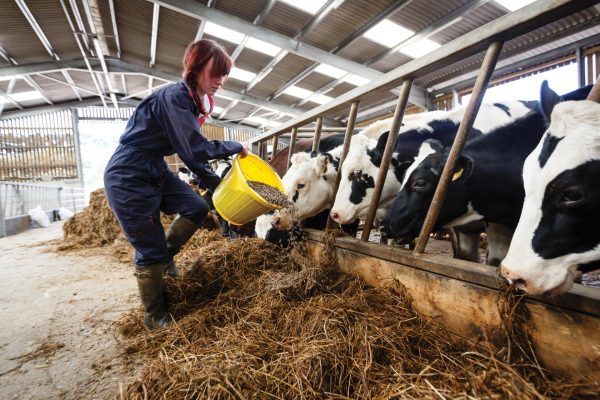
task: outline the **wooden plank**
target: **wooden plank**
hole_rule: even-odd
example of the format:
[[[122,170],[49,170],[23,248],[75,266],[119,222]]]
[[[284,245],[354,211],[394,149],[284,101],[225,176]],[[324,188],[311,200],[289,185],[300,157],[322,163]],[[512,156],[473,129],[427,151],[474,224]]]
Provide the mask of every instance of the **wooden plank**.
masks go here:
[[[393,279],[402,283],[414,299],[414,306],[420,313],[434,317],[451,332],[468,339],[475,343],[486,343],[487,340],[495,346],[503,342],[500,318],[497,309],[497,290],[476,284],[452,278],[392,261],[365,255],[351,249],[345,249],[337,247],[336,252],[341,270],[361,276],[369,284],[375,286],[385,286]],[[526,299],[526,305],[530,312],[533,329],[532,340],[539,361],[548,369],[562,375],[574,377],[584,376],[596,380],[600,379],[600,318],[590,315]],[[311,240],[308,244],[308,252],[315,257],[322,247],[319,243]]]

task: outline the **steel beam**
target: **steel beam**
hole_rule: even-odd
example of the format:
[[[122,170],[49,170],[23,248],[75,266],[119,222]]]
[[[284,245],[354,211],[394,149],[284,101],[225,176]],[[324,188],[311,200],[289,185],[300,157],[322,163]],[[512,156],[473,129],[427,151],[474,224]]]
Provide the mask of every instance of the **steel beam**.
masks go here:
[[[150,64],[149,62],[150,68],[154,66],[156,62],[157,39],[158,31],[158,25],[159,21],[160,7],[158,3],[154,3],[153,8],[152,28],[151,37],[150,60]]]
[[[113,30],[114,37],[116,48],[117,46],[117,58],[121,58],[121,51],[120,42],[117,23],[115,10],[114,5],[114,0],[109,0],[109,5]]]

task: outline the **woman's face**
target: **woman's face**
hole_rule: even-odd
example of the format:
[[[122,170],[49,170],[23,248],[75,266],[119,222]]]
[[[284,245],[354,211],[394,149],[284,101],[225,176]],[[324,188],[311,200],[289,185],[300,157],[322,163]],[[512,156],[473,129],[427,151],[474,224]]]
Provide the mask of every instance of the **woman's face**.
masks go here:
[[[212,76],[211,71],[213,67],[214,62],[214,58],[211,58],[198,74],[197,83],[198,89],[201,95],[206,94],[213,96],[217,90],[220,89],[227,79],[229,75],[219,76]]]

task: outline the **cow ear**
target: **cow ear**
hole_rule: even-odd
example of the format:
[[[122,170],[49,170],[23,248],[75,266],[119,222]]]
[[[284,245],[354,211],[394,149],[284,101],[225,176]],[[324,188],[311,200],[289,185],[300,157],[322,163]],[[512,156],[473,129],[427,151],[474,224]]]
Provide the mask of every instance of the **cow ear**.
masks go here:
[[[317,158],[317,173],[321,175],[326,173],[328,168],[329,161],[327,156],[326,155],[322,155]]]
[[[453,182],[464,182],[469,179],[472,173],[474,161],[470,157],[464,156],[460,156],[457,160],[451,180]]]
[[[550,122],[550,117],[553,109],[555,105],[559,103],[561,100],[560,96],[549,87],[548,82],[544,80],[541,87],[541,93],[540,97],[541,105],[541,109],[546,121]]]
[[[378,139],[376,148],[382,152],[382,154],[385,149],[389,134],[389,130],[380,135]]]
[[[291,160],[291,164],[293,165],[301,162],[306,161],[310,159],[310,155],[307,153],[302,152],[300,153],[296,153],[292,155]]]

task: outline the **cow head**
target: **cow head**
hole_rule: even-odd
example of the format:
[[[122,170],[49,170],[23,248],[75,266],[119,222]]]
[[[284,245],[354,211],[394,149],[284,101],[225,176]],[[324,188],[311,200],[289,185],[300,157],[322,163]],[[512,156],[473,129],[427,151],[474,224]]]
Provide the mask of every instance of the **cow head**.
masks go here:
[[[349,151],[342,166],[340,185],[330,214],[333,220],[341,224],[349,224],[358,218],[365,218],[369,209],[376,180],[379,173],[381,160],[387,139],[387,134],[383,134],[378,140],[368,138],[360,133],[353,136]],[[399,183],[394,174],[394,168],[390,166],[381,197],[380,204],[384,203],[393,197],[399,188]]]
[[[336,160],[330,153],[317,154],[312,156],[307,153],[297,153],[292,156],[290,168],[282,179],[282,182],[289,200],[295,205],[298,218],[302,220],[316,215],[325,209],[330,207],[333,199],[333,188],[337,171],[336,166]]]
[[[446,152],[440,141],[433,139],[429,139],[422,143],[419,152],[411,166],[407,169],[400,190],[389,209],[384,216],[381,222],[382,233],[388,238],[395,239],[398,244],[407,244],[419,235],[446,161]],[[456,192],[465,192],[464,185],[471,173],[473,161],[469,158],[461,156],[457,161],[452,179],[452,183]],[[446,215],[442,219],[449,219]],[[461,210],[458,214],[467,210]],[[456,197],[460,199],[461,195]]]
[[[509,281],[529,294],[560,294],[570,289],[576,276],[586,269],[586,265],[600,260],[600,217],[598,211],[600,205],[600,104],[590,101],[568,101],[558,104],[559,97],[544,84],[542,91],[542,109],[550,118],[550,124],[541,141],[525,162],[523,172],[525,199],[521,215],[508,252],[501,265],[501,273]]]

